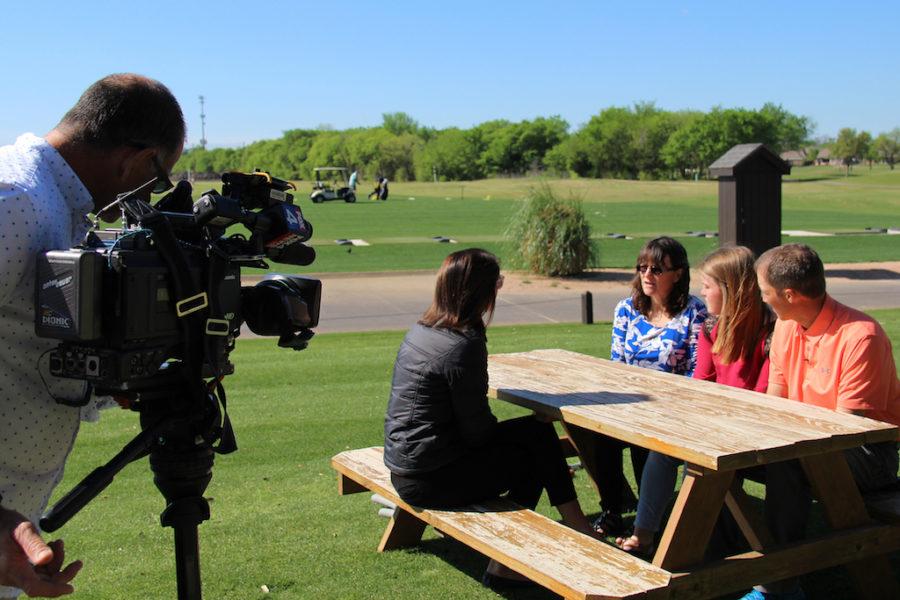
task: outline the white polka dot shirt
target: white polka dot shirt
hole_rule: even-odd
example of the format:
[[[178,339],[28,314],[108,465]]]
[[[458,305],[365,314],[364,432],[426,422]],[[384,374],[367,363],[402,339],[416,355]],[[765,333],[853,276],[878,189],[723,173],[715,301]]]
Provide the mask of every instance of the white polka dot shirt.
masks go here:
[[[80,409],[57,404],[52,396],[77,398],[83,395],[84,382],[55,378],[48,373],[46,352],[56,346],[57,341],[35,337],[33,304],[37,253],[53,249],[66,249],[81,241],[88,228],[83,217],[94,208],[91,196],[75,173],[57,151],[44,140],[31,134],[19,136],[15,145],[0,147],[0,489],[4,507],[14,509],[36,522],[52,491],[62,476],[64,463],[79,428]],[[39,359],[46,384],[38,374]],[[0,597],[4,597],[4,588],[0,588]]]

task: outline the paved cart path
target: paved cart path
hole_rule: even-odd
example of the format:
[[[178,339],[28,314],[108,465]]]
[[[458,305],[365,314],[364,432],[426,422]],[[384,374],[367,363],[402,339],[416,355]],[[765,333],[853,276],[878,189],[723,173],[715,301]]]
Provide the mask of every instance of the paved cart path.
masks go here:
[[[323,280],[322,311],[318,333],[400,329],[407,329],[416,321],[430,303],[433,291],[435,272],[310,274]],[[506,273],[504,287],[499,296],[493,323],[502,325],[568,322],[581,322],[581,294],[587,290],[593,294],[594,321],[609,321],[617,301],[629,294],[632,271],[617,269],[603,269],[583,278],[551,279],[517,273]],[[879,263],[826,264],[829,293],[842,302],[861,310],[900,307],[900,261]],[[692,271],[692,292],[699,296],[700,275]],[[253,282],[253,278],[245,278],[245,285]]]

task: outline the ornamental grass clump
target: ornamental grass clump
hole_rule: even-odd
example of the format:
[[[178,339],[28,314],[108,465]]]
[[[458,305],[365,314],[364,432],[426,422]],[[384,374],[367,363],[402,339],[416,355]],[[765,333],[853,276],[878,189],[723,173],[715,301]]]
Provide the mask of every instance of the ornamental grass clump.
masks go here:
[[[533,189],[523,206],[513,217],[506,232],[513,246],[512,264],[518,268],[523,268],[544,276],[567,276],[581,274],[596,258],[597,251],[591,237],[591,231],[579,199],[571,198],[564,200],[557,198],[549,187],[545,184]]]

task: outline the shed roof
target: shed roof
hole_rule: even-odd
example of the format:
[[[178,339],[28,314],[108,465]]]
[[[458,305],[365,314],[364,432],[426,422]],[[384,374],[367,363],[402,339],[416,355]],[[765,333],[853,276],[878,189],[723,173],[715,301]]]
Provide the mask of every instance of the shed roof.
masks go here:
[[[780,174],[790,174],[791,166],[774,153],[762,143],[751,143],[749,144],[739,144],[734,146],[710,165],[709,170],[712,177],[732,176],[735,170],[743,163],[752,157],[758,157],[768,161]]]

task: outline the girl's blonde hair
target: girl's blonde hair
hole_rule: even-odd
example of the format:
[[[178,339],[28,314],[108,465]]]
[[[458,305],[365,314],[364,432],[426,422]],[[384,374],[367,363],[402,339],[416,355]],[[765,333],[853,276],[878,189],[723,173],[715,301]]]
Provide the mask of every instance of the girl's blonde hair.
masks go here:
[[[741,358],[750,359],[761,337],[766,337],[774,324],[774,320],[768,307],[763,303],[755,269],[755,256],[750,249],[742,246],[730,246],[717,249],[707,256],[699,266],[700,272],[714,280],[718,285],[722,294],[722,308],[718,320],[718,332],[712,350],[724,364],[729,364]]]

